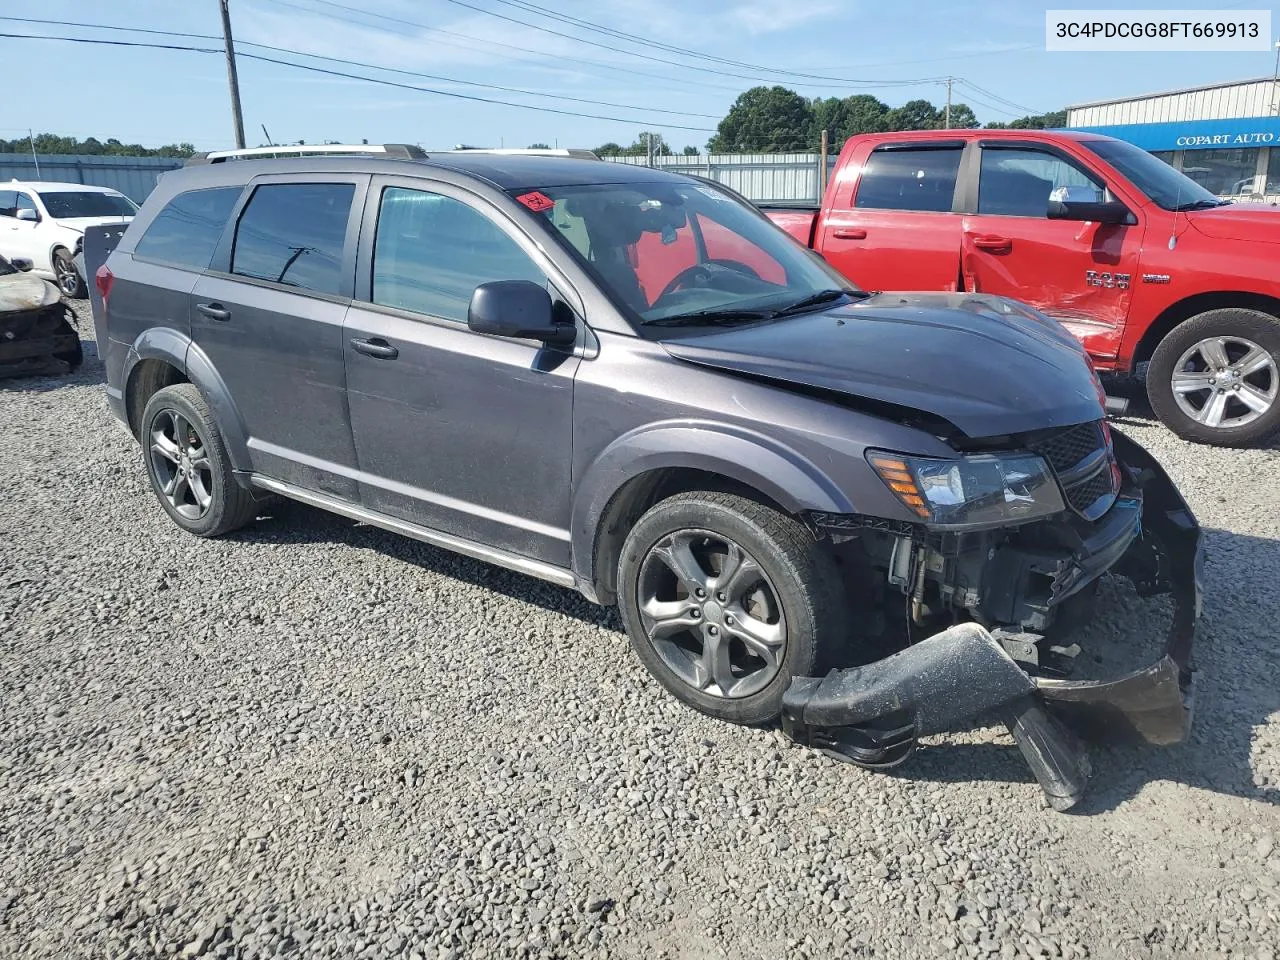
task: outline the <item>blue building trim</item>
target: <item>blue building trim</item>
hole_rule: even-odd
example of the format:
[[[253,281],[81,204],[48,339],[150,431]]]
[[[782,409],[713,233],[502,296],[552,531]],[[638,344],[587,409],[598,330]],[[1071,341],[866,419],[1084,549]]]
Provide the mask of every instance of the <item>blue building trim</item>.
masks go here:
[[[1127,141],[1150,152],[1184,150],[1257,148],[1280,143],[1280,116],[1099,126],[1083,126],[1067,128],[1076,131],[1097,133]]]

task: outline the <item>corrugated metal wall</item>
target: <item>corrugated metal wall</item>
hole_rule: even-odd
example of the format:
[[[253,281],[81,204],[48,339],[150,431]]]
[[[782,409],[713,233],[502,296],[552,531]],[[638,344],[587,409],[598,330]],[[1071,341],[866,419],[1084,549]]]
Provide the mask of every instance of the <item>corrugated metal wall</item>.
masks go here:
[[[159,176],[165,171],[181,167],[184,161],[177,159],[145,157],[51,155],[41,155],[34,159],[30,153],[6,154],[0,152],[0,184],[16,179],[26,181],[36,180],[90,184],[116,189],[140,204],[154,188]]]
[[[758,203],[819,201],[818,153],[791,153],[787,154],[727,154],[696,156],[659,156],[654,158],[653,167],[673,172],[700,175],[720,182]],[[643,166],[647,164],[646,157],[608,157],[609,161]],[[828,157],[828,170],[834,169],[837,156],[834,152]]]
[[[1185,92],[1133,98],[1111,103],[1068,108],[1068,127],[1096,126],[1272,116],[1276,114],[1280,95],[1280,85],[1270,78]]]

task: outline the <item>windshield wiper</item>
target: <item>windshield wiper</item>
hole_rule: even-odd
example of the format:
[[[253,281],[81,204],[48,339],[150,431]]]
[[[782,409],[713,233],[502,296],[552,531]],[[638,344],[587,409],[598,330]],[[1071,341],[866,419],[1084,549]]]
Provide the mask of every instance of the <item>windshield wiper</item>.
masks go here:
[[[785,307],[774,311],[773,316],[778,317],[785,316],[800,312],[812,307],[831,302],[845,296],[864,298],[869,295],[861,291],[854,291],[843,289],[827,289],[815,293]]]
[[[1171,209],[1175,211],[1180,212],[1198,209],[1207,209],[1227,205],[1232,202],[1228,200],[1210,199],[1202,199],[1186,203],[1180,204]]]
[[[776,314],[772,311],[753,310],[734,308],[723,308],[692,312],[645,320],[641,325],[671,327],[705,325],[730,324],[741,321],[765,320],[773,318]]]

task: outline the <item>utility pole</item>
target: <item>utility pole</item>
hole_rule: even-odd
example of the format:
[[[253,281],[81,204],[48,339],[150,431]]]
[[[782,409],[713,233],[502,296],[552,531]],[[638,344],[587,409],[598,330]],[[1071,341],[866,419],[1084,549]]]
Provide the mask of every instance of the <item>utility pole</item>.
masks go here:
[[[245,149],[245,140],[236,62],[229,10],[229,0],[219,0],[224,37],[228,79],[231,101],[235,138],[237,149]]]
[[[817,201],[820,205],[826,190],[828,171],[829,133],[825,127],[821,132],[819,163],[819,188]]]
[[[36,179],[39,180],[41,176],[38,158],[34,141],[33,129],[29,128],[29,140],[34,164],[36,172]]]
[[[944,127],[946,129],[951,129],[951,113],[952,91],[953,78],[948,77],[946,81],[947,90]]]
[[[1273,72],[1273,108],[1278,115],[1280,115],[1280,99],[1276,98],[1277,86],[1277,81],[1280,80],[1280,40],[1275,41],[1276,59],[1275,68]]]

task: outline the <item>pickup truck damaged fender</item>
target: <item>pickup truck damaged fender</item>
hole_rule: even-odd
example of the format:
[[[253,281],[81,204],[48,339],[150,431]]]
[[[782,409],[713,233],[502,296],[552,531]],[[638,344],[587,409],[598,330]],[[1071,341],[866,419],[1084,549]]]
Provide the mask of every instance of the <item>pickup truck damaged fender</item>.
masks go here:
[[[919,737],[975,724],[982,718],[997,717],[1006,724],[1054,809],[1067,810],[1082,798],[1090,771],[1088,757],[1076,735],[1092,740],[1136,740],[1159,746],[1183,742],[1189,733],[1194,708],[1192,644],[1201,605],[1202,538],[1196,519],[1158,462],[1137,444],[1115,432],[1116,455],[1143,499],[1143,535],[1129,550],[1149,553],[1156,562],[1134,566],[1156,571],[1154,579],[1137,584],[1141,593],[1171,592],[1174,610],[1163,657],[1153,665],[1109,681],[1032,678],[1013,661],[990,632],[976,623],[961,623],[871,665],[794,679],[783,701],[783,729],[790,737],[843,760],[874,769],[896,765],[909,757]],[[1126,555],[1113,569],[1126,576]]]

